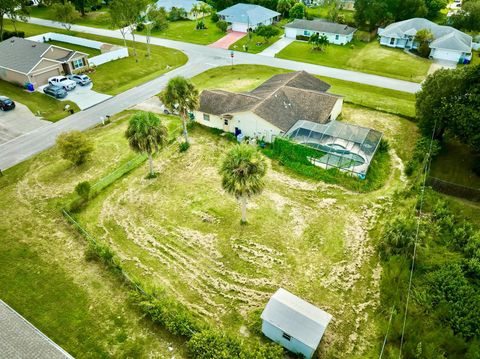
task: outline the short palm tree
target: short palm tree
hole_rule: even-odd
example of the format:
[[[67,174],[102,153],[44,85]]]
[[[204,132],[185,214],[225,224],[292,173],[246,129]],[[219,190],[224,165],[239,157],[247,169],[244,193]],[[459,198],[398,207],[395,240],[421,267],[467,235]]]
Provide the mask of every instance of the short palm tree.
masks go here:
[[[264,183],[263,179],[266,173],[267,167],[266,161],[256,148],[250,146],[245,144],[237,145],[228,152],[220,168],[220,173],[222,176],[222,187],[229,193],[235,196],[241,202],[242,218],[241,223],[247,223],[246,213],[247,199],[255,195],[260,194],[264,187]]]
[[[160,118],[155,113],[150,112],[138,111],[130,118],[128,127],[125,133],[125,137],[127,138],[130,148],[135,152],[148,154],[150,170],[150,177],[154,177],[153,162],[152,156],[155,153],[166,144],[168,135],[167,128],[162,123]]]
[[[183,77],[178,76],[169,80],[166,89],[160,93],[159,97],[161,101],[168,110],[173,113],[178,111],[183,123],[183,133],[186,143],[189,143],[187,128],[187,124],[189,113],[193,111],[198,107],[199,99],[199,95],[198,91],[193,84]]]

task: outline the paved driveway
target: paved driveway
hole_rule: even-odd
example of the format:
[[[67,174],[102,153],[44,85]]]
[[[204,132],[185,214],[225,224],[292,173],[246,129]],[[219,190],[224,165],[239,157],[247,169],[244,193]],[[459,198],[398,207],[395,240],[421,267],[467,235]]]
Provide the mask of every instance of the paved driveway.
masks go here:
[[[42,120],[34,115],[26,106],[17,102],[14,110],[3,112],[5,111],[0,111],[0,144],[2,144],[10,141],[17,137],[35,130],[41,127],[47,126],[52,124],[51,122]]]
[[[82,110],[86,109],[105,101],[112,97],[109,95],[99,93],[92,90],[92,84],[89,85],[85,86],[76,85],[78,86],[72,91],[69,91],[67,96],[59,100],[65,101],[67,100],[75,102],[79,107]],[[43,88],[46,86],[40,86],[37,90],[43,93]]]
[[[227,34],[227,35],[213,43],[207,46],[210,46],[208,47],[227,49],[234,43],[248,34],[241,32],[232,31]]]
[[[259,55],[271,57],[275,57],[275,55],[296,40],[290,38],[282,37],[281,39],[277,41],[267,48],[261,52],[260,51]]]

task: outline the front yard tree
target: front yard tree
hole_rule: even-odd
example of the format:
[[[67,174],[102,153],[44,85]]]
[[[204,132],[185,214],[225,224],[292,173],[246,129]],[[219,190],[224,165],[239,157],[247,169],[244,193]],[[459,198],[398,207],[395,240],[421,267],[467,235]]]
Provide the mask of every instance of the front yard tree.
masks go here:
[[[256,30],[256,34],[264,38],[266,43],[268,43],[270,38],[277,36],[280,34],[280,30],[278,27],[271,25],[259,25]]]
[[[223,20],[219,20],[216,24],[217,28],[218,28],[223,32],[225,33],[226,32],[228,28],[228,24],[227,22]]]
[[[306,7],[303,3],[299,2],[294,4],[289,11],[289,17],[293,19],[301,19],[305,18],[306,14]]]
[[[332,21],[333,22],[337,22],[339,17],[339,12],[341,7],[341,3],[340,0],[325,0],[323,3],[324,5],[328,10],[327,16],[328,20]]]
[[[152,178],[156,175],[153,168],[153,154],[158,152],[167,142],[168,138],[168,133],[166,128],[162,123],[160,118],[155,114],[151,112],[140,111],[131,116],[125,135],[127,139],[130,147],[133,151],[140,153],[147,153],[149,161],[149,177]]]
[[[291,0],[278,0],[277,7],[277,12],[281,13],[282,17],[284,18],[288,17],[290,9],[295,3],[295,1]]]
[[[417,32],[415,36],[415,40],[419,42],[418,53],[423,57],[428,58],[429,55],[431,50],[430,49],[430,43],[433,39],[433,35],[431,31],[428,29],[422,29]]]
[[[457,28],[472,31],[480,31],[480,0],[471,0],[469,1],[465,1],[462,5],[462,9],[458,13],[451,16],[452,25]]]
[[[260,194],[264,187],[264,177],[266,173],[267,167],[266,161],[256,148],[245,144],[240,144],[232,148],[227,154],[221,166],[220,171],[222,178],[222,186],[225,191],[235,196],[236,199],[240,201],[242,216],[241,223],[247,223],[246,211],[247,207],[247,200],[253,196]]]
[[[308,43],[312,45],[312,49],[315,50],[324,51],[326,46],[329,44],[328,37],[324,35],[320,35],[317,33],[315,33],[310,36]]]
[[[54,17],[59,20],[64,28],[68,31],[70,31],[74,21],[79,18],[79,12],[75,8],[73,4],[69,2],[62,3],[57,3],[52,6]]]
[[[168,110],[173,113],[178,112],[183,122],[183,132],[185,143],[189,143],[188,137],[187,122],[189,118],[189,113],[193,111],[198,107],[199,99],[199,93],[193,84],[183,77],[178,76],[169,80],[166,89],[160,93],[159,97],[161,101]]]
[[[26,0],[0,0],[0,42],[3,38],[4,26],[4,17],[9,18],[12,22],[16,33],[16,23],[18,20],[25,21],[28,16],[28,9]]]
[[[56,141],[58,147],[59,147],[62,157],[67,160],[78,166],[86,162],[89,157],[94,149],[94,145],[88,138],[85,134],[79,131],[73,131],[60,134]]]

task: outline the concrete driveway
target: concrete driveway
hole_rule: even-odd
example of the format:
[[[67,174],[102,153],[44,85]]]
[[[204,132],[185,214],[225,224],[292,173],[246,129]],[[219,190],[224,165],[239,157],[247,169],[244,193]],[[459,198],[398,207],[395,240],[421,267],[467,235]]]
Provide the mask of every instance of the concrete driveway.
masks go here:
[[[240,32],[232,31],[227,34],[227,35],[213,43],[207,46],[215,48],[227,49],[233,44],[240,39],[247,35],[246,33]]]
[[[113,96],[99,93],[92,90],[92,84],[85,86],[76,85],[78,86],[72,91],[69,91],[67,97],[58,100],[64,101],[68,100],[76,103],[82,111],[83,110],[89,108],[107,100]],[[43,93],[43,89],[46,85],[40,86],[37,90]]]
[[[6,143],[13,139],[22,135],[33,131],[41,127],[47,126],[52,124],[51,122],[43,120],[33,115],[27,106],[16,102],[16,109],[9,111],[0,111],[0,144]]]
[[[289,38],[283,37],[277,41],[267,48],[261,52],[260,51],[259,55],[271,57],[275,57],[275,55],[296,40]]]

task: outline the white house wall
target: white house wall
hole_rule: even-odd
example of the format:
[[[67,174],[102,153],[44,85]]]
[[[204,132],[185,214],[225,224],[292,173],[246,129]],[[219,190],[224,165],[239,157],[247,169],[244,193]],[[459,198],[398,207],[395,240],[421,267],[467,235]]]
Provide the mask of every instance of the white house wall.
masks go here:
[[[331,115],[331,119],[332,121],[337,119],[337,118],[341,113],[343,105],[343,98],[339,98],[335,104],[333,109],[332,110]]]
[[[353,33],[349,35],[342,35],[333,33],[329,33],[302,29],[292,28],[286,28],[285,34],[287,38],[296,39],[296,36],[300,35],[305,36],[310,36],[316,32],[327,37],[329,43],[339,45],[343,45],[348,43],[352,41],[353,37]],[[338,35],[338,39],[337,36]]]

